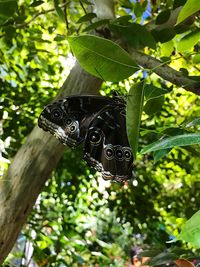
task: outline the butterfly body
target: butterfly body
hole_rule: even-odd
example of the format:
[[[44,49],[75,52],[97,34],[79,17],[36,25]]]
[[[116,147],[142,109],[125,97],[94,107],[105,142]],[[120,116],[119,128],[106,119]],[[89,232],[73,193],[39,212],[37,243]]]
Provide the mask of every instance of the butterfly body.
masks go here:
[[[132,169],[133,155],[129,145],[126,131],[125,114],[125,103],[120,98],[116,97],[112,98],[99,96],[71,96],[64,99],[56,101],[46,106],[39,117],[38,124],[43,130],[48,131],[57,137],[62,143],[71,147],[77,147],[80,143],[84,142],[84,158],[88,164],[90,166],[101,172],[103,177],[115,181],[124,181],[131,177]]]

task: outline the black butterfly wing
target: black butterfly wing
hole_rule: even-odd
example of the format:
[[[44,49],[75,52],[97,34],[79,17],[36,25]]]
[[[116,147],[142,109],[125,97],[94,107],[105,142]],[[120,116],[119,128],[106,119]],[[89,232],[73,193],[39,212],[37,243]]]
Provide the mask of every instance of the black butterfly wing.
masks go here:
[[[85,138],[88,127],[90,123],[98,112],[104,107],[113,103],[113,100],[110,98],[98,96],[71,96],[64,99],[53,102],[45,107],[38,119],[38,123],[39,127],[46,131],[48,131],[52,134],[56,136],[62,143],[71,147],[75,147],[79,145]]]
[[[111,107],[107,107],[100,111],[92,121],[89,126],[85,142],[84,153],[84,158],[88,164],[96,169],[102,173],[103,178],[115,181],[122,182],[128,179],[132,176],[132,170],[133,156],[132,151],[129,144],[126,131],[125,112],[124,107],[114,105]]]

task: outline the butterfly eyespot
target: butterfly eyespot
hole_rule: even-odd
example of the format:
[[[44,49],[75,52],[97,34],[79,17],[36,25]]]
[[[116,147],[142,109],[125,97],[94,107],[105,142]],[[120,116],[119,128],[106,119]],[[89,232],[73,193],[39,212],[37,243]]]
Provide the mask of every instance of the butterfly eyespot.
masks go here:
[[[70,118],[66,120],[66,124],[69,125],[73,122],[72,121]]]
[[[60,109],[53,109],[51,112],[52,119],[61,119],[62,117],[62,113]]]
[[[92,131],[89,136],[89,139],[92,144],[97,144],[101,141],[101,137],[102,138],[100,133],[97,131]]]
[[[131,152],[127,150],[126,150],[124,154],[125,154],[125,158],[128,159],[132,158],[131,157]]]
[[[106,158],[111,159],[113,158],[114,154],[114,152],[112,148],[107,148],[105,152],[106,156]]]
[[[76,131],[76,128],[73,124],[70,128],[70,132],[72,133]]]
[[[115,155],[118,160],[122,160],[123,158],[123,151],[122,150],[118,148],[115,152]]]

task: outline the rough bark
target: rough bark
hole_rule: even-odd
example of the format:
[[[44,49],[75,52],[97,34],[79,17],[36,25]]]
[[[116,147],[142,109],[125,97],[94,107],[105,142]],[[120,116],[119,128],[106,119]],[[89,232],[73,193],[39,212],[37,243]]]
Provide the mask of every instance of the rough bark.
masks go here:
[[[138,51],[131,49],[130,48],[130,52],[133,58],[137,63],[139,65],[146,69],[149,69],[150,71],[155,73],[162,78],[172,83],[173,84],[183,88],[186,90],[198,95],[200,95],[200,82],[193,79],[188,76],[184,76],[181,72],[174,69],[155,58]]]
[[[56,140],[58,139],[43,131],[36,126],[27,139],[26,143],[20,148],[12,162],[6,175],[0,182],[0,267],[13,246],[23,225],[32,209],[33,206],[39,194],[42,190],[46,181],[49,177],[63,153],[65,147]],[[64,97],[68,95],[79,94],[97,94],[102,82],[98,79],[93,77],[82,70],[77,63],[70,73],[59,93],[58,98]]]

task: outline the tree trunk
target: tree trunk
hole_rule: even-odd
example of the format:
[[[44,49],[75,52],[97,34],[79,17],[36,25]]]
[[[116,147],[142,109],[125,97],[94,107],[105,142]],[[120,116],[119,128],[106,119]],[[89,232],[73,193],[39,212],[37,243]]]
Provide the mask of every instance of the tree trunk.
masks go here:
[[[1,265],[12,248],[27,217],[31,211],[34,204],[46,181],[49,177],[63,153],[64,147],[56,138],[35,126],[35,127],[27,139],[26,143],[20,148],[13,160],[5,176],[1,181],[0,186],[0,265]],[[66,97],[67,95],[88,94],[97,94],[102,82],[98,79],[88,74],[80,68],[80,67],[77,63],[74,68],[73,68],[58,94],[57,98]]]

